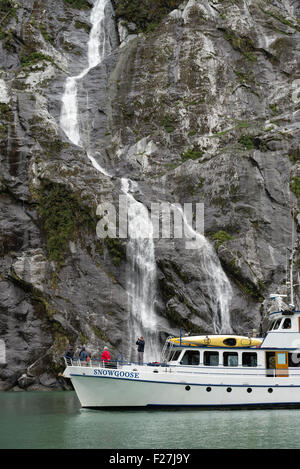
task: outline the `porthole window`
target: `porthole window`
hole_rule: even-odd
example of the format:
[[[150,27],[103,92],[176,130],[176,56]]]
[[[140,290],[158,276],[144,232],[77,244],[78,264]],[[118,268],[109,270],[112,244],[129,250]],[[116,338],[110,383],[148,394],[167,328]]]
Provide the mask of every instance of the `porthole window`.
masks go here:
[[[206,390],[208,392],[210,392],[211,391],[211,387],[207,387]]]
[[[227,392],[231,392],[232,390],[231,386],[230,388],[229,386],[227,389]]]
[[[247,388],[247,392],[250,393],[252,392],[252,388]]]
[[[273,392],[273,389],[272,388],[268,388],[268,392],[271,393]]]
[[[185,390],[189,391],[191,389],[190,386],[187,386],[186,385]]]

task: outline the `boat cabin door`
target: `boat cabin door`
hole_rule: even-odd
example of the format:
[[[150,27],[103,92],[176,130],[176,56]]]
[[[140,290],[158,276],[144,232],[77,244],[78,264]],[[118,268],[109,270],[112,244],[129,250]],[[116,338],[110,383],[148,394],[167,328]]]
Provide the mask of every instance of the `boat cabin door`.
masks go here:
[[[289,376],[288,367],[288,352],[282,351],[278,351],[280,352],[266,352],[266,375],[268,376],[283,377],[287,377]]]

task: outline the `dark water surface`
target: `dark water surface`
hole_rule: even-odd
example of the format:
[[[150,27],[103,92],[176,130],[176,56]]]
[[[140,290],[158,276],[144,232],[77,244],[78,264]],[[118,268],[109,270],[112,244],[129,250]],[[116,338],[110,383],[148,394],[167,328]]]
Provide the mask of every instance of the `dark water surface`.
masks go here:
[[[110,411],[81,409],[75,392],[0,392],[0,449],[84,449],[88,448],[103,449],[207,449],[215,448],[238,449],[256,449],[300,448],[300,410],[246,410],[222,411],[172,410],[168,411],[154,410]]]

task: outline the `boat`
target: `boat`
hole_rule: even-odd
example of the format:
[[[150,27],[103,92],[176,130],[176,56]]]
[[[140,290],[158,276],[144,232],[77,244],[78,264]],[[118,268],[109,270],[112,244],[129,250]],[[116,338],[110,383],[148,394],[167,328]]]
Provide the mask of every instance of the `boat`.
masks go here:
[[[257,345],[249,343],[243,344],[246,336],[234,336],[236,344],[230,347],[224,343],[224,336],[209,336],[211,343],[191,344],[177,341],[178,337],[168,337],[163,348],[160,362],[139,364],[120,361],[111,362],[108,366],[92,359],[89,363],[81,363],[79,359],[65,358],[66,366],[63,376],[71,381],[83,408],[117,408],[121,407],[144,408],[166,407],[229,408],[300,407],[300,311],[289,307],[282,307],[282,294],[273,297],[281,301],[281,307],[275,311],[268,314],[269,324],[268,330]]]
[[[178,337],[170,338],[169,341],[175,344],[180,345],[180,344],[193,346],[194,345],[221,346],[230,347],[238,347],[245,346],[243,347],[257,346],[261,345],[263,339],[254,337],[231,335],[204,335],[200,336],[194,336]]]

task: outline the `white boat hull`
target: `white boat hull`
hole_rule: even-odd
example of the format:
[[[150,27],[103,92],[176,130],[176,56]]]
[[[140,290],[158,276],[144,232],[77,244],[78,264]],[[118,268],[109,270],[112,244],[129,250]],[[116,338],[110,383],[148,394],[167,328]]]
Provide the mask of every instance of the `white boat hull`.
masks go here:
[[[250,376],[242,384],[240,378],[233,376],[224,376],[220,381],[220,376],[210,377],[206,375],[194,377],[178,373],[171,373],[167,371],[160,371],[155,373],[142,370],[147,367],[141,367],[139,371],[123,371],[122,377],[118,376],[121,371],[98,368],[81,369],[75,370],[73,366],[71,372],[64,375],[70,377],[82,407],[96,408],[111,407],[150,407],[154,406],[169,407],[179,406],[200,407],[254,407],[267,406],[271,407],[282,406],[300,407],[300,378],[297,383],[289,384],[289,378],[262,377]],[[133,373],[134,377],[130,377]]]
[[[96,360],[85,363],[76,358],[65,357],[66,368],[63,376],[71,379],[82,406],[99,408],[134,407],[201,407],[207,408],[234,407],[246,408],[263,407],[300,407],[300,311],[285,311],[273,313],[269,331],[259,346],[237,346],[245,340],[245,336],[226,336],[225,340],[234,338],[235,342],[224,343],[224,336],[215,335],[208,338],[215,343],[214,348],[210,344],[195,346],[172,343],[176,338],[168,338],[163,349],[160,363],[155,362],[141,365],[116,361],[108,364],[111,368],[103,368],[103,363]],[[198,336],[187,340],[203,340]]]

